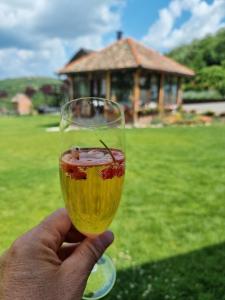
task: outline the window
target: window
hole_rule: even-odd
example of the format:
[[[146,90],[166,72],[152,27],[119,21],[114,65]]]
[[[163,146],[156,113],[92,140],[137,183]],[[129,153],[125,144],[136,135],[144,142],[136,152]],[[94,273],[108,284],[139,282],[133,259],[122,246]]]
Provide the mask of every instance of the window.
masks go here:
[[[159,89],[159,76],[156,74],[143,74],[140,78],[140,103],[141,107],[146,107],[144,108],[150,107],[155,108],[157,105]]]
[[[111,73],[111,98],[121,103],[131,103],[131,98],[133,87],[133,73],[128,71],[122,71],[118,72],[115,72]]]
[[[149,74],[142,74],[140,77],[139,85],[140,87],[140,106],[143,107],[148,106],[151,101],[151,89],[150,78]]]
[[[158,102],[159,90],[159,77],[156,73],[155,75],[152,75],[151,78],[151,102],[157,103]]]
[[[104,98],[106,97],[106,80],[99,75],[93,75],[93,79],[90,80],[91,92],[91,96],[95,97],[99,97]]]
[[[89,96],[90,90],[89,82],[87,76],[83,75],[76,75],[74,79],[74,93],[75,97],[85,97]]]
[[[164,100],[165,106],[172,106],[176,104],[177,90],[177,77],[173,77],[168,75],[166,77],[165,75],[164,88]]]

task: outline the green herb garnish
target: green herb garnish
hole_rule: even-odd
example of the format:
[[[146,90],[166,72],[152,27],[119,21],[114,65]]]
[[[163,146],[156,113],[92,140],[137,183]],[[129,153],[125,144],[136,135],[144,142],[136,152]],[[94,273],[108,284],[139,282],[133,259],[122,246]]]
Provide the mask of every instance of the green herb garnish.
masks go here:
[[[116,163],[116,160],[113,155],[112,152],[104,142],[100,139],[101,140],[99,140],[108,151],[113,160],[114,163]]]

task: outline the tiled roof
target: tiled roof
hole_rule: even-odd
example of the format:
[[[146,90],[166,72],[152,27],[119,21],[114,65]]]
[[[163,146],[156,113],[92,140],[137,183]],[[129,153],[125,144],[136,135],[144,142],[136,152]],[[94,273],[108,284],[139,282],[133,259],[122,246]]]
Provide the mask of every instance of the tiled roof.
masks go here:
[[[190,69],[163,55],[162,55],[154,50],[146,47],[130,38],[126,38],[115,42],[111,45],[107,47],[100,51],[91,53],[67,64],[63,68],[59,70],[58,74],[64,74],[86,72],[98,71],[113,70],[135,68],[141,67],[145,69],[173,73],[180,75],[187,76],[194,76],[194,72]]]

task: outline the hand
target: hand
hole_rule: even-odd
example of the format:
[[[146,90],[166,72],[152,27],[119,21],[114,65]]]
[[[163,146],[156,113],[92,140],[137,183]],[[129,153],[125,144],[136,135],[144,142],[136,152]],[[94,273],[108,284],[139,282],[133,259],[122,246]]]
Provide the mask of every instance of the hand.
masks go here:
[[[113,241],[113,235],[109,230],[94,238],[87,238],[74,229],[68,216],[65,209],[59,209],[30,231],[15,241],[10,248],[0,259],[0,299],[7,300],[59,300],[57,299],[70,300],[81,299],[85,288],[88,277],[94,265],[106,249]],[[67,244],[62,244],[67,241]]]

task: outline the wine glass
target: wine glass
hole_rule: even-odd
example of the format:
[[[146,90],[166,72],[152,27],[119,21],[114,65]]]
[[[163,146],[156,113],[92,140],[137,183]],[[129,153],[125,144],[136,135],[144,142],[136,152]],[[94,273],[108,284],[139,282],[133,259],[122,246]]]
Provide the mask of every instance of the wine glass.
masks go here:
[[[73,100],[63,105],[61,112],[61,119],[60,126],[62,146],[59,162],[60,178],[62,192],[66,208],[73,224],[77,230],[87,236],[92,237],[105,231],[111,223],[119,205],[123,186],[125,170],[124,124],[124,115],[123,111],[118,103],[105,99],[93,97],[86,97]],[[115,282],[116,276],[116,271],[111,259],[107,255],[103,255],[101,259],[97,262],[91,273],[84,294],[83,299],[99,299],[106,295],[112,288]]]

